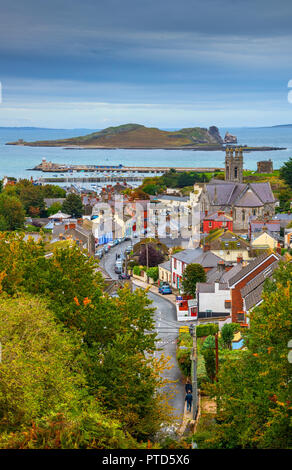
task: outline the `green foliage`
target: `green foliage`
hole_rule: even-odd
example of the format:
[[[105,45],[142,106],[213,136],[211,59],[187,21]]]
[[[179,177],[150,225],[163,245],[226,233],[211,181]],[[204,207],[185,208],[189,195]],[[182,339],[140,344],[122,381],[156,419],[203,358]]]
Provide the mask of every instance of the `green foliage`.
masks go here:
[[[23,228],[25,217],[24,209],[21,203],[17,197],[8,195],[4,191],[0,195],[0,211],[2,230],[15,230]]]
[[[221,336],[224,347],[231,349],[232,347],[232,343],[234,335],[235,332],[239,329],[238,324],[232,323],[223,325],[221,331]]]
[[[187,265],[184,271],[182,278],[182,288],[184,292],[185,293],[193,296],[194,298],[196,295],[196,286],[197,282],[205,282],[206,280],[206,274],[203,268],[200,264],[192,263]]]
[[[218,382],[214,387],[213,392],[218,404],[218,410],[215,424],[212,429],[212,437],[208,439],[208,447],[225,448],[290,448],[292,444],[291,439],[291,383],[292,366],[287,357],[288,352],[287,345],[292,336],[292,321],[291,317],[292,305],[291,287],[292,269],[291,263],[281,263],[278,270],[274,272],[273,281],[266,281],[263,294],[263,302],[250,313],[250,327],[244,335],[247,349],[236,355],[229,354],[219,368]]]
[[[284,163],[280,170],[280,176],[286,183],[291,189],[292,187],[292,157],[290,157],[288,161]]]
[[[209,378],[211,382],[213,382],[215,377],[216,371],[216,365],[215,352],[213,348],[209,347],[206,347],[202,349],[202,354],[204,359],[206,372],[208,377]]]
[[[141,270],[140,266],[136,265],[134,266],[133,267],[133,274],[138,275],[136,276],[140,276],[141,272]]]
[[[201,337],[212,335],[213,335],[219,331],[219,327],[218,324],[212,323],[207,323],[205,324],[200,324],[197,326],[196,327],[196,333],[198,338]]]
[[[67,196],[65,201],[63,202],[62,209],[63,212],[77,218],[81,217],[83,213],[83,206],[82,201],[80,196],[72,193]]]
[[[47,215],[50,216],[57,213],[57,212],[62,211],[62,204],[57,202],[53,203],[47,210]]]
[[[158,267],[150,267],[152,268],[148,268],[146,271],[147,276],[151,278],[155,283],[158,279]]]
[[[156,392],[165,384],[161,377],[161,371],[167,364],[165,358],[155,359],[156,339],[151,302],[143,291],[139,289],[132,293],[128,288],[119,289],[118,297],[113,298],[104,293],[103,281],[94,259],[87,257],[75,244],[56,247],[51,257],[45,258],[45,245],[42,239],[37,243],[31,238],[25,242],[23,234],[1,233],[0,238],[0,289],[3,300],[6,294],[16,296],[8,299],[9,305],[1,310],[0,314],[7,315],[0,323],[0,336],[9,337],[5,325],[11,326],[14,346],[20,351],[15,364],[11,353],[10,372],[18,378],[16,383],[10,375],[11,387],[2,381],[10,396],[0,392],[0,406],[3,397],[3,410],[7,409],[11,423],[7,427],[7,418],[2,422],[3,430],[0,440],[1,447],[53,447],[62,448],[79,447],[110,448],[138,446],[136,439],[145,442],[154,436],[163,423],[168,423],[171,419],[166,406],[167,395]],[[16,410],[13,416],[12,409]]]

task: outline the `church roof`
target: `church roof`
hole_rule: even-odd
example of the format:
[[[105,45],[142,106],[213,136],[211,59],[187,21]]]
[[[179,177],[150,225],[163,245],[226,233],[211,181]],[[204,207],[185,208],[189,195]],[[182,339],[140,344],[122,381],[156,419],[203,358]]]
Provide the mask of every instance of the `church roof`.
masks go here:
[[[221,206],[221,207],[234,205],[240,207],[260,207],[267,203],[274,203],[275,201],[271,188],[270,183],[253,183],[249,184],[230,182],[222,182],[218,183],[213,182],[206,185],[207,194],[211,205]]]

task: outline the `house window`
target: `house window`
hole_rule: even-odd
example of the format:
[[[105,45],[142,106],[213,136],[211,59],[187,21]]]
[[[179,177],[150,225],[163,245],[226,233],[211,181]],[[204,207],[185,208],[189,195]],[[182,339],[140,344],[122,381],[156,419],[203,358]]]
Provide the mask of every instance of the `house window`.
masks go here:
[[[243,210],[242,213],[242,221],[245,221],[245,210]]]
[[[177,261],[175,257],[174,260],[174,269],[177,269]]]
[[[212,226],[212,222],[210,220],[209,224],[209,228],[213,227]]]
[[[225,307],[226,309],[230,309],[231,307],[231,300],[225,300]]]
[[[236,166],[234,169],[234,178],[236,179],[238,175],[238,169]]]

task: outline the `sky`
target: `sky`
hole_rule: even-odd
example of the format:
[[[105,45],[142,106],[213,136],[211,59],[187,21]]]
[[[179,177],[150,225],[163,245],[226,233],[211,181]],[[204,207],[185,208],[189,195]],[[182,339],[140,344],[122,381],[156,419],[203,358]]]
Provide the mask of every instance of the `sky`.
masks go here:
[[[0,0],[0,81],[2,85],[2,102],[0,106],[0,126],[32,126],[58,128],[86,128],[97,129],[130,122],[164,128],[173,128],[216,125],[220,127],[261,126],[292,123],[292,0],[57,0]]]

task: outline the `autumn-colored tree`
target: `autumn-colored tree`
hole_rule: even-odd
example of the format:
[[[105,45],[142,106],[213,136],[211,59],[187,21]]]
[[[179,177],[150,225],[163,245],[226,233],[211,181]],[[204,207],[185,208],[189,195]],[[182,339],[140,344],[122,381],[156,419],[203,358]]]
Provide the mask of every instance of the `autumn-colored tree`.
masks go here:
[[[0,195],[0,215],[2,219],[2,224],[4,224],[5,229],[11,230],[15,230],[23,228],[25,217],[25,213],[22,205],[18,198],[14,196],[10,196],[3,192]]]
[[[128,434],[122,430],[122,426],[108,411],[104,412],[100,401],[91,397],[88,393],[85,374],[81,366],[82,352],[80,348],[82,336],[76,332],[65,331],[59,323],[55,321],[54,316],[48,309],[44,301],[34,296],[21,295],[11,298],[2,293],[0,297],[1,304],[0,315],[0,337],[2,349],[2,359],[0,365],[0,448],[104,448],[139,447],[138,443]]]
[[[292,336],[292,301],[291,290],[292,266],[291,262],[281,263],[278,270],[273,273],[273,281],[266,282],[263,294],[263,302],[250,313],[250,327],[244,336],[247,349],[235,355],[226,356],[219,369],[218,382],[214,388],[214,395],[217,399],[218,411],[211,435],[205,445],[210,447],[231,448],[290,448],[292,444],[291,437],[291,419],[292,365],[288,360],[288,342]]]

